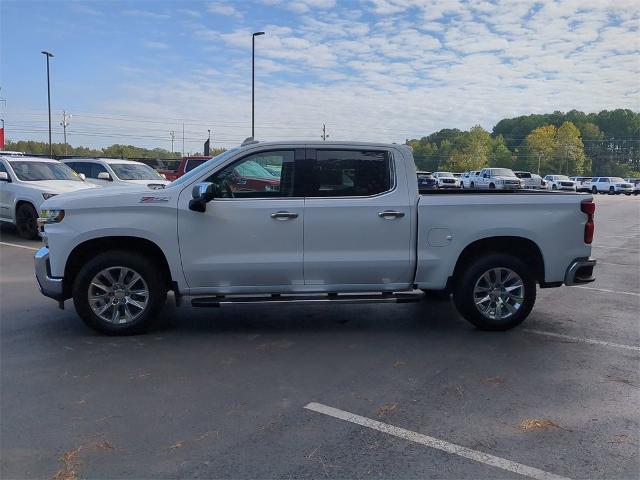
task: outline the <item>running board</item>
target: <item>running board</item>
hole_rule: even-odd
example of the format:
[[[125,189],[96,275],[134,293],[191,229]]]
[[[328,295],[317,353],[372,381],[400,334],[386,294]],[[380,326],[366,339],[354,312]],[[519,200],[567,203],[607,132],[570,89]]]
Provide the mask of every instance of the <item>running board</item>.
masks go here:
[[[284,295],[258,296],[254,297],[246,296],[220,296],[193,298],[190,303],[194,307],[223,307],[232,305],[273,304],[291,304],[295,305],[308,304],[352,304],[375,303],[409,303],[422,301],[424,297],[422,293],[405,293],[373,294],[334,294],[312,295]]]

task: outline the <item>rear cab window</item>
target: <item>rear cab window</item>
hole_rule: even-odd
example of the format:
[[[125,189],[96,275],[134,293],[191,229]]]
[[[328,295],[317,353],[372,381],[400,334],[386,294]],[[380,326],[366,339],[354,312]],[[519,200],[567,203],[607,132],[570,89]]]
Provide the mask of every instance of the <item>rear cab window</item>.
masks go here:
[[[393,187],[393,172],[390,152],[385,150],[353,149],[317,149],[311,151],[304,173],[305,197],[361,197],[378,195],[390,191]]]

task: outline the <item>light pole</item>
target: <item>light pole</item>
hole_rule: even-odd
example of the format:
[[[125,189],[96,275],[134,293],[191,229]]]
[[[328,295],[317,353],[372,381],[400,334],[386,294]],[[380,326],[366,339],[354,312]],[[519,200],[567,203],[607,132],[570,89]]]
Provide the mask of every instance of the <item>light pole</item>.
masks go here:
[[[255,100],[255,37],[260,36],[266,33],[261,31],[259,32],[254,32],[252,35],[252,132],[251,136],[253,140],[255,134],[254,130],[255,122],[255,108],[254,104]]]
[[[49,59],[54,56],[54,55],[47,51],[40,52],[46,56],[47,76],[47,81],[48,103],[48,113],[49,135],[49,149],[50,157],[54,156],[53,155],[52,150],[52,145],[51,122],[51,113],[50,90],[50,76]]]

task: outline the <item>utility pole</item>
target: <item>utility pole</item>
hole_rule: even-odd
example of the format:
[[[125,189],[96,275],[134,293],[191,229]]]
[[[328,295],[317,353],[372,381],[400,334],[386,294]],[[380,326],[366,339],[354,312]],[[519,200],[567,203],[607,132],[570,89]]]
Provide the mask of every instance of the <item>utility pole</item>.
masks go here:
[[[71,114],[67,114],[65,109],[64,111],[63,109],[63,115],[62,120],[60,124],[63,128],[64,141],[65,145],[65,154],[66,156],[68,152],[67,135],[66,130],[69,125],[69,121],[72,116]]]
[[[252,35],[252,132],[251,137],[253,141],[255,134],[254,128],[255,124],[255,37],[260,36],[266,33],[261,31],[259,32],[254,32]]]
[[[49,149],[50,157],[53,157],[52,145],[51,122],[51,106],[50,83],[50,69],[49,65],[50,61],[50,58],[54,56],[54,55],[47,51],[40,52],[46,56],[47,83],[48,103],[48,115],[49,137]]]
[[[542,155],[539,152],[538,157],[538,165],[537,172],[538,176],[540,174],[541,158]]]
[[[181,154],[184,158],[185,154],[185,130],[184,123],[182,123],[182,150]]]
[[[173,156],[174,149],[175,131],[171,130],[173,131],[170,131],[171,141],[171,152]]]
[[[565,156],[566,170],[566,174],[569,175],[568,164],[568,154],[569,146],[567,145],[565,145]]]
[[[326,133],[326,126],[327,125],[323,124],[322,134],[321,137],[323,141],[327,141],[326,140],[330,135]]]

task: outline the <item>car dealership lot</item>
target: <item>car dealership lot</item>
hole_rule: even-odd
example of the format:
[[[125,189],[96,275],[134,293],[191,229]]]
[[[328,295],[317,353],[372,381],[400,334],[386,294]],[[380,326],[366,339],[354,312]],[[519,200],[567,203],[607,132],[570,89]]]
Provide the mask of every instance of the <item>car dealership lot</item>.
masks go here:
[[[81,324],[69,301],[64,311],[38,293],[33,274],[33,250],[39,243],[20,240],[9,228],[1,228],[0,267],[1,476],[5,478],[78,477],[122,478],[211,477],[258,478],[304,477],[453,478],[522,478],[515,470],[537,479],[549,474],[571,478],[636,478],[639,471],[640,330],[637,315],[640,308],[640,198],[598,195],[593,256],[598,257],[597,281],[584,287],[541,290],[534,312],[522,326],[504,334],[475,331],[446,301],[399,305],[240,307],[217,310],[167,307],[165,327],[143,336],[119,338],[98,335]],[[332,415],[327,406],[367,418],[369,427]],[[391,426],[424,435],[405,434]]]

